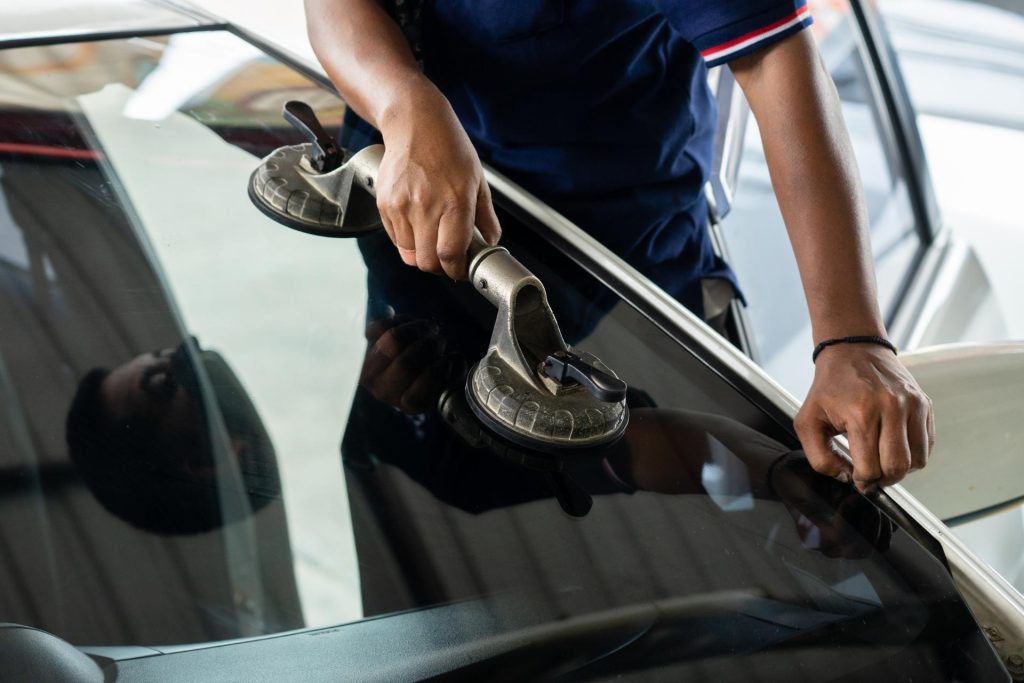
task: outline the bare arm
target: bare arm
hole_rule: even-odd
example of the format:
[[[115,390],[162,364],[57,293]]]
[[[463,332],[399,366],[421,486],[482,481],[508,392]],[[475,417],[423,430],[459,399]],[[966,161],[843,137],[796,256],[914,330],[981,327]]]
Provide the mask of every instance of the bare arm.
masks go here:
[[[305,0],[308,31],[315,53],[344,99],[358,114],[382,132],[386,149],[380,172],[377,199],[384,225],[404,262],[430,272],[445,272],[453,278],[465,277],[465,258],[474,221],[488,241],[495,242],[501,234],[478,156],[447,100],[419,69],[399,27],[375,0]]]
[[[837,93],[809,32],[804,31],[730,64],[758,122],[773,185],[796,256],[811,317],[814,341],[853,335],[886,335],[878,307],[866,209],[853,152],[846,130]],[[925,466],[932,439],[930,402],[889,349],[864,345],[841,345],[827,348],[817,360],[815,380],[795,425],[814,468],[833,475],[849,470],[849,466],[831,452],[827,440],[837,433],[847,433],[854,462],[853,477],[861,488],[898,481],[910,470]]]

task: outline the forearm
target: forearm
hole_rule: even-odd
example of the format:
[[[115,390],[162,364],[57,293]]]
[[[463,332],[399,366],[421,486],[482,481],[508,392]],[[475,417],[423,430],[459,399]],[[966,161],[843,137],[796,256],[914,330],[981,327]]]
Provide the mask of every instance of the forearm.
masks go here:
[[[386,148],[377,178],[376,197],[382,223],[404,263],[428,272],[443,273],[454,279],[465,279],[467,252],[475,225],[489,243],[496,244],[501,232],[478,155],[448,100],[421,72],[400,28],[375,0],[305,0],[308,32],[317,57],[350,107],[382,133]]]
[[[376,0],[305,0],[308,34],[316,56],[348,105],[364,119],[382,131],[391,123],[406,116],[406,109],[425,97],[441,97],[436,89],[423,75],[401,30]]]
[[[795,253],[811,317],[815,341],[850,335],[885,335],[878,305],[868,227],[869,223],[855,159],[842,116],[838,96],[809,34],[804,32],[736,62],[732,67],[757,119],[773,185]]]

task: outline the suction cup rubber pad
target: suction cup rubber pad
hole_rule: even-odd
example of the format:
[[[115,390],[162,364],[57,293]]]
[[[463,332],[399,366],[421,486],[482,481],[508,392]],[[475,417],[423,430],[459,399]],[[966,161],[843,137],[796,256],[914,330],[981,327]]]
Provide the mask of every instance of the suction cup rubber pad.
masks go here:
[[[325,197],[310,184],[299,170],[302,158],[308,154],[309,144],[281,147],[263,159],[250,177],[248,193],[251,200],[265,215],[288,227],[314,235],[333,237],[356,237],[374,232],[382,227],[374,198],[360,187],[353,187],[344,206]]]
[[[517,444],[542,450],[586,449],[609,445],[622,436],[628,423],[628,412],[624,401],[617,403],[606,403],[596,399],[580,387],[557,396],[539,392],[515,374],[499,356],[492,351],[471,370],[466,389],[467,398],[471,408],[477,417],[501,436]],[[594,359],[604,369],[603,364]]]

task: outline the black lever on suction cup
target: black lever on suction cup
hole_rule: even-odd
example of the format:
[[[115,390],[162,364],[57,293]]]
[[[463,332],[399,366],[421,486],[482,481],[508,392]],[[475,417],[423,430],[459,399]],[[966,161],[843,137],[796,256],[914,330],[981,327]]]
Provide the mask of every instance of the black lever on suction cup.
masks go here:
[[[337,169],[342,163],[342,153],[332,137],[322,126],[311,107],[303,101],[288,101],[284,106],[282,114],[285,119],[308,138],[312,145],[310,161],[314,169],[320,173],[326,173]]]
[[[627,384],[619,379],[594,367],[577,355],[567,351],[556,351],[547,357],[543,365],[543,371],[545,375],[563,385],[569,380],[579,383],[591,394],[599,400],[611,403],[616,403],[626,398]]]

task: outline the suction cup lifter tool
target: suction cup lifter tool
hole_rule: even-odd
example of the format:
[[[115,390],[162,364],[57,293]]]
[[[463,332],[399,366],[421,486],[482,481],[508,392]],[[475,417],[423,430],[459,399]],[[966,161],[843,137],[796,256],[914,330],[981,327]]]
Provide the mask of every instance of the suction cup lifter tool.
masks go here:
[[[483,423],[511,441],[540,450],[578,449],[606,445],[623,435],[629,416],[625,403],[626,384],[592,354],[571,350],[563,339],[542,283],[504,248],[487,244],[476,229],[468,252],[470,280],[477,291],[497,307],[498,314],[486,356],[470,370],[465,391],[472,411]],[[249,197],[264,213],[285,225],[311,234],[339,237],[358,236],[382,227],[374,198],[377,174],[385,147],[376,144],[353,154],[338,147],[305,103],[292,101],[284,106],[284,117],[309,137],[309,143],[280,148],[265,158],[250,178]]]

